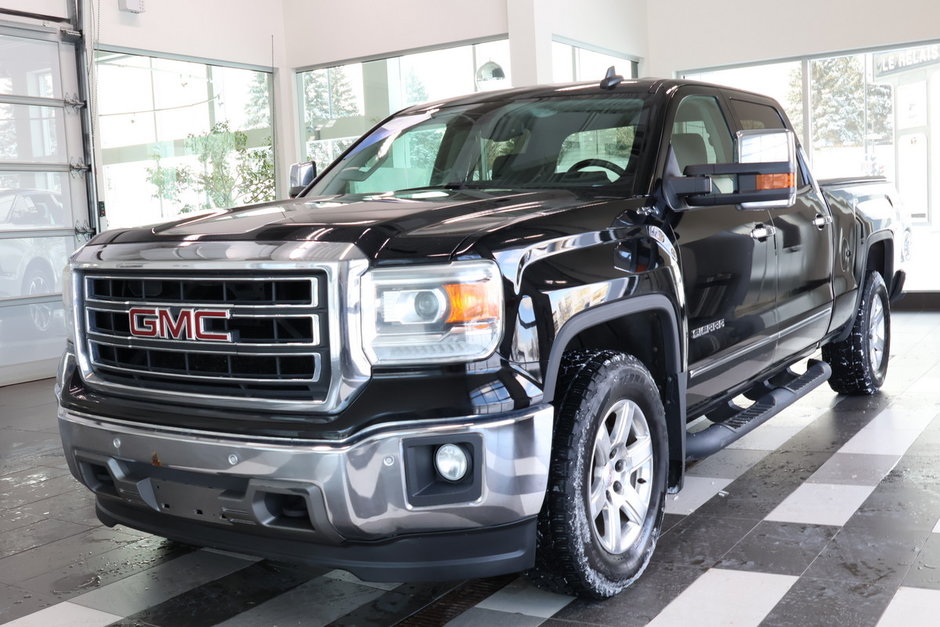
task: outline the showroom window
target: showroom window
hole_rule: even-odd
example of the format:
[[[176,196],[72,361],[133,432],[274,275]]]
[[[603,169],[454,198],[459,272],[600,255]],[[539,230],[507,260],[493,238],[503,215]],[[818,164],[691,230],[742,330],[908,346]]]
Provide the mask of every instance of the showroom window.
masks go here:
[[[940,264],[940,249],[931,244],[940,226],[940,170],[929,167],[940,158],[940,43],[888,49],[741,67],[681,72],[684,77],[729,85],[774,96],[784,106],[810,157],[814,174],[820,178],[883,176],[894,182],[900,193],[899,212],[906,226],[898,244],[906,249],[907,291],[940,291],[940,277],[932,270]]]
[[[112,51],[96,52],[97,117],[101,149],[102,187],[98,192],[105,204],[109,228],[160,222],[183,214],[275,199],[275,187],[270,72]]]
[[[354,140],[391,114],[407,106],[480,91],[511,87],[509,46],[508,40],[502,39],[325,68],[319,68],[298,72],[298,87],[302,117],[301,141],[306,158],[314,160],[321,169],[338,157]]]
[[[611,65],[616,68],[617,73],[627,78],[636,78],[638,71],[638,62],[628,57],[589,49],[579,45],[563,41],[555,40],[552,44],[552,82],[559,83],[593,80],[599,80],[605,76],[607,70]]]

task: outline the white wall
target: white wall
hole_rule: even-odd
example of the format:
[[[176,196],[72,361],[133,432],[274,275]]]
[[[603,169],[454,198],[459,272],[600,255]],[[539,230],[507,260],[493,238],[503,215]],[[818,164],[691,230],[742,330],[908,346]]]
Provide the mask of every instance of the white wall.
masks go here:
[[[647,4],[663,4],[661,0],[550,0],[554,17],[552,28],[554,35],[559,36],[642,59],[646,59],[648,52]]]
[[[512,73],[514,85],[547,83],[552,81],[551,41],[555,37],[592,47],[643,59],[647,53],[646,0],[581,0],[576,3],[569,0],[508,0],[508,23],[513,62]]]
[[[286,22],[287,60],[289,66],[296,68],[375,56],[418,48],[440,46],[455,42],[504,35],[508,32],[506,4],[517,0],[398,0],[394,1],[376,0],[283,0],[283,10]]]
[[[648,0],[648,62],[645,73],[652,76],[671,77],[677,71],[723,65],[745,63],[921,41],[940,37],[940,4],[934,0],[894,0],[889,3],[873,0],[791,0],[785,3],[759,2],[752,0],[725,0],[709,2],[698,0]]]
[[[284,36],[284,20],[281,1],[233,0],[147,0],[145,13],[136,14],[119,11],[117,0],[85,0],[86,11],[93,12],[100,7],[100,15],[93,15],[100,27],[93,34],[101,44],[188,56],[271,67],[277,64],[279,48],[283,56]],[[272,35],[274,39],[274,50],[272,54]],[[89,25],[95,30],[95,22]]]

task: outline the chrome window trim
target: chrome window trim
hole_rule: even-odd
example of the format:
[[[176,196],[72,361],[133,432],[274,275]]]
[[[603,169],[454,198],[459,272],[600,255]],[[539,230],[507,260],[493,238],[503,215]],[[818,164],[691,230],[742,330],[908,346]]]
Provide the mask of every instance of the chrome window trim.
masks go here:
[[[343,410],[371,375],[371,367],[364,353],[361,339],[360,282],[369,265],[367,258],[352,244],[299,241],[268,243],[233,241],[183,241],[87,245],[72,255],[73,290],[72,304],[76,337],[80,339],[76,346],[76,358],[82,378],[90,388],[161,402],[175,402],[204,406],[275,411],[309,411],[333,413]],[[325,400],[264,399],[148,389],[110,382],[95,374],[88,353],[84,307],[84,276],[86,271],[105,272],[114,271],[120,279],[122,270],[153,272],[192,272],[197,277],[218,271],[248,271],[265,273],[319,271],[327,275],[327,325],[331,378]]]

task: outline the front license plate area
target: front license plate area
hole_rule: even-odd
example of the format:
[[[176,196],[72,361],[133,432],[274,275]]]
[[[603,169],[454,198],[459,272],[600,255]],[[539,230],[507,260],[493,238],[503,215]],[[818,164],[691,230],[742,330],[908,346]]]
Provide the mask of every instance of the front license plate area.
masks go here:
[[[190,485],[156,479],[150,479],[160,511],[167,514],[192,519],[215,522],[228,522],[222,515],[222,508],[219,498],[222,491],[218,489]]]

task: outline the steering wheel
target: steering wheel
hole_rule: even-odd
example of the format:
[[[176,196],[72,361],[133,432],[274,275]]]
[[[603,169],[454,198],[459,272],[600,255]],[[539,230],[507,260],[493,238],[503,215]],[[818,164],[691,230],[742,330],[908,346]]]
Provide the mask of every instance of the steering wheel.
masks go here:
[[[570,167],[569,168],[566,173],[572,173],[591,166],[601,167],[610,171],[619,177],[624,175],[625,170],[613,162],[604,159],[596,158],[588,158],[577,162]]]

